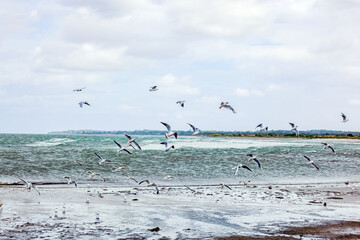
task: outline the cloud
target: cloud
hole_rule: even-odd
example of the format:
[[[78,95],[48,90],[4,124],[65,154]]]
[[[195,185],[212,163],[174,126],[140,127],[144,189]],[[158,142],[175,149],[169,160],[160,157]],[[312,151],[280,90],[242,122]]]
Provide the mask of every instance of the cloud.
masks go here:
[[[351,105],[360,106],[360,99],[351,99],[351,101],[350,99],[348,103]]]
[[[234,92],[235,95],[238,96],[244,97],[253,96],[263,96],[264,94],[264,92],[260,90],[253,89],[249,90],[251,89],[236,88]]]
[[[182,77],[180,78],[176,77],[172,74],[168,74],[159,79],[159,92],[164,95],[197,95],[201,92],[200,91],[199,89],[190,85],[190,77]]]
[[[221,100],[220,101],[220,97],[216,96],[203,96],[200,98],[196,99],[197,104],[198,103],[211,104],[220,104]]]

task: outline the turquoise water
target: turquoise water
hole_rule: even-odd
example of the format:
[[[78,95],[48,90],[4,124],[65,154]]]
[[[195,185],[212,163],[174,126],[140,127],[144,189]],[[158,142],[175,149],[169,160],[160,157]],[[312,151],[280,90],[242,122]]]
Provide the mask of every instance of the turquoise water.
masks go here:
[[[177,140],[172,138],[169,143],[175,145],[175,149],[165,152],[164,145],[158,144],[166,139],[162,136],[134,136],[144,151],[130,149],[132,156],[124,152],[118,153],[113,140],[125,145],[127,141],[123,135],[23,135],[1,134],[0,139],[0,182],[18,182],[18,176],[31,181],[64,182],[63,176],[69,176],[82,183],[93,182],[102,182],[91,180],[88,175],[82,175],[87,169],[102,174],[108,183],[123,185],[135,184],[124,176],[126,174],[139,180],[148,179],[157,183],[176,184],[198,184],[237,183],[241,180],[249,180],[260,183],[275,183],[284,182],[288,183],[348,181],[360,180],[360,141],[350,141],[327,140],[335,149],[338,153],[334,154],[328,149],[324,149],[321,143],[325,140],[242,138],[213,138],[198,136],[180,136]],[[247,153],[254,153],[264,168],[260,170],[254,162],[248,162]],[[241,163],[251,168],[252,172],[242,169],[237,176],[233,175],[233,167]],[[94,152],[98,153],[104,158],[113,162],[100,166]],[[308,155],[320,168],[320,172],[308,164],[303,154]],[[128,169],[117,173],[112,165],[121,166]],[[165,181],[163,174],[168,174],[175,178],[171,181]],[[81,162],[83,166],[76,165],[73,160]]]

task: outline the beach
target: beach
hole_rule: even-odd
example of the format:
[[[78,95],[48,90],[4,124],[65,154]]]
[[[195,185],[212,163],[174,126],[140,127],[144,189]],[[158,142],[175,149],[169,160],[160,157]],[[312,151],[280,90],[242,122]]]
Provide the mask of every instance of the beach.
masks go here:
[[[32,239],[36,238],[55,239],[93,239],[97,237],[104,239],[248,239],[270,238],[268,239],[303,239],[326,238],[323,232],[316,230],[330,224],[336,224],[336,234],[360,237],[360,226],[355,222],[360,221],[360,182],[350,182],[277,185],[257,184],[233,184],[226,187],[219,185],[159,185],[159,194],[156,194],[154,187],[134,186],[115,186],[100,182],[95,184],[79,184],[78,189],[71,185],[39,185],[40,196],[34,191],[24,190],[24,186],[0,186],[0,200],[3,204],[0,214],[1,226],[0,239]],[[328,238],[331,231],[325,231]],[[99,220],[95,219],[98,212]]]

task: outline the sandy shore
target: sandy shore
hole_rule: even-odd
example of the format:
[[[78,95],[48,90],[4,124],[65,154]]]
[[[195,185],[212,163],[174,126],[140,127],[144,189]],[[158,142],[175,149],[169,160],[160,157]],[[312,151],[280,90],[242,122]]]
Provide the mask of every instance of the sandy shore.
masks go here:
[[[185,187],[177,185],[159,186],[160,193],[156,194],[154,187],[90,185],[80,184],[78,188],[69,185],[52,185],[38,186],[41,196],[34,191],[29,192],[22,186],[0,186],[0,200],[3,204],[0,211],[0,239],[32,239],[36,238],[55,239],[93,239],[97,237],[104,239],[249,239],[289,239],[336,238],[341,235],[353,239],[360,239],[360,225],[356,222],[360,220],[360,183],[327,183],[325,184],[287,185],[231,185],[230,189],[216,185],[209,186],[201,185]]]

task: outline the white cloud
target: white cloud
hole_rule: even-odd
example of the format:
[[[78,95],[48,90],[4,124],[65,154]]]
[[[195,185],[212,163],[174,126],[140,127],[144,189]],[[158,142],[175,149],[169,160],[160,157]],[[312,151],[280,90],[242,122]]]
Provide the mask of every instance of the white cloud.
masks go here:
[[[159,83],[158,86],[160,94],[165,95],[175,95],[173,94],[180,95],[197,95],[201,92],[200,91],[199,89],[190,85],[190,77],[186,77],[178,78],[176,77],[172,74],[168,74],[159,79]]]
[[[244,97],[253,96],[263,96],[264,94],[264,92],[260,90],[252,89],[246,89],[240,88],[236,88],[234,92],[235,95],[238,96]]]
[[[196,100],[197,103],[214,104],[220,104],[221,100],[220,101],[220,97],[216,96],[202,96],[201,98],[197,99]]]
[[[351,105],[353,105],[360,106],[360,99],[351,99],[351,101],[350,99],[348,103]]]

